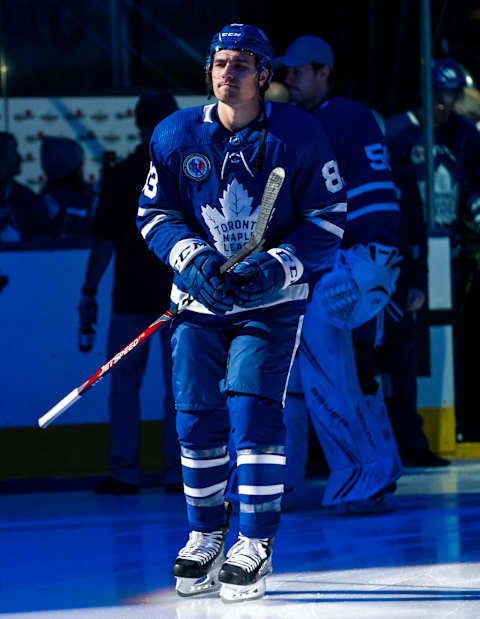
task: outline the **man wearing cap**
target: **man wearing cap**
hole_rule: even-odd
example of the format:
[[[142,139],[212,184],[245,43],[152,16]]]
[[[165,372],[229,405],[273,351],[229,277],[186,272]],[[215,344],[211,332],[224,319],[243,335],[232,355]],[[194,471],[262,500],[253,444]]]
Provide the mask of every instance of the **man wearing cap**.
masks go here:
[[[363,103],[331,95],[334,81],[334,57],[330,44],[316,35],[303,35],[294,40],[277,63],[286,66],[285,83],[290,91],[292,102],[321,120],[347,184],[348,209],[346,229],[334,269],[316,283],[305,318],[301,344],[290,382],[284,414],[287,431],[287,466],[290,489],[295,488],[304,478],[307,450],[308,413],[311,419],[331,471],[323,499],[323,505],[336,505],[351,512],[384,509],[384,495],[391,490],[403,470],[379,385],[375,376],[375,348],[382,339],[383,309],[387,304],[398,274],[396,245],[399,212],[386,145],[378,115]]]

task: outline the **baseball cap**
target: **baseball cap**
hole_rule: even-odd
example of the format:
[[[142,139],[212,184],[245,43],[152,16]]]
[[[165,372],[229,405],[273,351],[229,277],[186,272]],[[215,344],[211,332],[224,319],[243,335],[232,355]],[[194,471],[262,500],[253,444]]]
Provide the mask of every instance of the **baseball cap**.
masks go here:
[[[333,69],[334,63],[334,58],[332,50],[329,44],[323,39],[314,35],[302,35],[293,41],[289,46],[284,56],[276,58],[276,62],[280,63],[286,66],[301,66],[313,62],[326,65]]]

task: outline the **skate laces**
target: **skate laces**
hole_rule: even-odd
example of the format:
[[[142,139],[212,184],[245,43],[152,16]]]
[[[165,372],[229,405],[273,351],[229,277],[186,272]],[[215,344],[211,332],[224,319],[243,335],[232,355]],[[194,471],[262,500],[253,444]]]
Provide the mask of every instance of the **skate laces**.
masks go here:
[[[268,543],[268,538],[263,539],[257,538],[248,538],[239,533],[239,539],[231,548],[228,552],[226,564],[237,566],[252,573],[267,557],[267,552],[266,547]]]
[[[215,557],[222,548],[224,535],[223,531],[215,531],[211,533],[205,533],[197,531],[191,531],[189,535],[189,539],[186,545],[179,551],[178,556],[180,558],[191,560],[204,564],[208,562]]]

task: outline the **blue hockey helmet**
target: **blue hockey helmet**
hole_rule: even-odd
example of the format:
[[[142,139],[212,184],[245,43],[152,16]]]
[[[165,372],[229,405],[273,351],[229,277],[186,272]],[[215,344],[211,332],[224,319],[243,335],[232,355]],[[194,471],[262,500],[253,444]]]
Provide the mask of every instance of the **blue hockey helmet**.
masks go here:
[[[455,97],[459,97],[463,92],[465,85],[465,76],[458,63],[452,58],[445,58],[432,60],[432,84],[434,92],[450,94]]]
[[[256,58],[256,66],[259,73],[267,69],[269,72],[266,85],[269,83],[273,75],[272,68],[274,57],[274,51],[265,33],[259,28],[255,26],[244,24],[231,24],[226,26],[219,32],[213,36],[209,49],[206,64],[206,71],[208,76],[212,68],[213,58],[216,52],[224,49],[241,51],[239,50],[247,51],[254,54]]]

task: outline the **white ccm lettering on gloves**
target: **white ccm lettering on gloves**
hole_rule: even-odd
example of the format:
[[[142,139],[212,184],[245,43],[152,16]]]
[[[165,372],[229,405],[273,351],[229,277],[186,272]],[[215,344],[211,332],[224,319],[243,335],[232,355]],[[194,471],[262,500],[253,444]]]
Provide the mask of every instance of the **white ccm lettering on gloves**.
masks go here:
[[[169,260],[170,265],[180,274],[195,256],[204,251],[211,248],[206,242],[201,239],[195,238],[189,238],[177,242],[172,249],[170,253]]]
[[[297,281],[302,277],[304,269],[303,263],[294,255],[294,253],[283,247],[269,249],[267,253],[277,259],[283,267],[285,274],[285,282],[282,289],[286,288]]]

